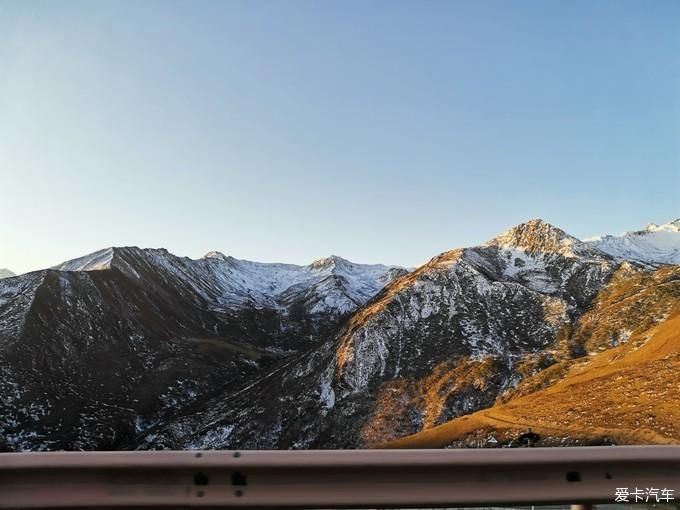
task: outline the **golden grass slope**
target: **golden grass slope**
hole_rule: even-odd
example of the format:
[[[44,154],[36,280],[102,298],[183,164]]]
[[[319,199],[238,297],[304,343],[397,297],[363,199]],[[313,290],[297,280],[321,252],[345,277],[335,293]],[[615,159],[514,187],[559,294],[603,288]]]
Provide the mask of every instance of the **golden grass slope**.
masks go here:
[[[624,267],[598,298],[592,310],[581,319],[569,339],[584,346],[590,354],[581,358],[562,361],[528,379],[504,401],[500,400],[492,407],[386,444],[389,448],[432,448],[450,446],[484,446],[507,443],[529,428],[542,435],[541,445],[613,443],[622,444],[680,444],[680,296],[680,267],[669,267],[653,272],[637,272]],[[625,330],[628,339],[621,338]],[[619,345],[608,348],[613,342]]]

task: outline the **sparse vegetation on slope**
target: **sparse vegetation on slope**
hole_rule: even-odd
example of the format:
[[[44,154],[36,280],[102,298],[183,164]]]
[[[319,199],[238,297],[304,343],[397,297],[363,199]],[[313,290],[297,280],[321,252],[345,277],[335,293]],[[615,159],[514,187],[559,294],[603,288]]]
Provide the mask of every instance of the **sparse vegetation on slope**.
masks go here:
[[[638,341],[626,343],[580,360],[571,365],[563,378],[541,390],[516,397],[504,403],[452,421],[427,431],[388,443],[387,447],[414,448],[454,446],[494,446],[510,442],[519,434],[530,428],[544,436],[543,445],[608,443],[627,444],[655,443],[660,444],[680,444],[680,386],[676,377],[680,366],[680,305],[676,303],[666,319],[637,335]],[[669,271],[663,269],[655,278],[669,276]]]

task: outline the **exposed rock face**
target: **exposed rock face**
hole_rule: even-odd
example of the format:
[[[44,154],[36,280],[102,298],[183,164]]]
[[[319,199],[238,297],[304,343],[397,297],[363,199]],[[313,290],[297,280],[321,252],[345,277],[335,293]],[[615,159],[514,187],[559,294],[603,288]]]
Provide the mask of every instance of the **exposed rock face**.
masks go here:
[[[247,262],[213,251],[198,261],[176,257],[163,250],[107,249],[48,270],[0,281],[0,426],[6,449],[263,448],[324,448],[372,446],[431,428],[553,383],[587,355],[626,344],[636,337],[633,321],[652,327],[671,313],[676,303],[674,272],[652,271],[649,262],[625,262],[542,221],[533,220],[513,228],[481,246],[450,251],[409,272],[399,268],[355,264],[334,256],[303,266]]]
[[[41,271],[0,282],[0,428],[7,449],[118,449],[134,444],[138,435],[157,422],[212,395],[232,392],[257,375],[270,372],[288,357],[317,344],[348,313],[370,298],[398,269],[381,266],[364,266],[343,261],[343,269],[259,264],[233,259],[208,258],[196,261],[172,256],[166,250],[108,249],[49,270]]]
[[[331,344],[327,343],[240,393],[207,402],[206,411],[190,415],[162,430],[156,430],[147,445],[258,448],[345,447],[369,446],[491,405],[499,394],[517,384],[524,375],[553,363],[562,348],[558,333],[578,319],[618,266],[613,259],[543,222],[533,221],[520,226],[480,247],[448,252],[389,284],[383,291],[351,317]]]
[[[514,227],[488,242],[485,246],[495,246],[500,248],[513,249],[532,254],[555,255],[560,255],[567,258],[584,257],[590,259],[602,259],[604,254],[560,229],[539,219],[534,219]]]
[[[444,424],[437,428],[399,439],[385,446],[417,448],[454,447],[494,447],[511,445],[518,435],[530,427],[541,436],[540,446],[604,444],[641,444],[645,443],[680,444],[680,394],[677,381],[677,372],[680,367],[680,266],[663,267],[655,271],[644,271],[624,265],[599,294],[591,309],[578,322],[570,340],[584,344],[590,355],[574,359],[566,358],[526,379],[496,402],[494,406]]]

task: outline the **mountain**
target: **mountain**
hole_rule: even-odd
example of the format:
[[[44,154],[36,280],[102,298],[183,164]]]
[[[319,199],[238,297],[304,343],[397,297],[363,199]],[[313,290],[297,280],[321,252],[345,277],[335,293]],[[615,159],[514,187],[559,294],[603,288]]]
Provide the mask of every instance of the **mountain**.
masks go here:
[[[7,269],[0,268],[0,279],[7,278],[11,277],[16,276],[13,272]]]
[[[580,240],[543,220],[532,220],[516,226],[481,245],[444,252],[412,271],[387,266],[354,264],[334,255],[305,266],[248,262],[213,252],[198,260],[177,257],[164,250],[112,247],[50,269],[0,281],[0,447],[9,450],[206,448],[351,448],[389,445],[486,446],[511,443],[521,430],[535,425],[549,444],[640,441],[665,442],[680,440],[675,428],[650,407],[654,397],[680,408],[672,377],[680,349],[673,336],[680,307],[680,267],[605,252],[592,242]],[[654,434],[629,432],[644,422]],[[635,418],[625,421],[615,407],[629,410]],[[648,229],[648,233],[667,232],[665,225]],[[596,408],[601,402],[613,406],[611,412]]]
[[[521,253],[540,254],[550,255],[555,254],[568,258],[583,257],[590,259],[603,259],[601,252],[558,228],[539,219],[534,219],[512,228],[486,243],[486,246],[494,246],[505,249],[517,251]]]
[[[481,246],[447,252],[387,285],[377,296],[349,318],[332,341],[323,343],[294,361],[236,393],[208,399],[199,410],[151,430],[142,447],[257,448],[318,448],[375,446],[387,440],[418,431],[493,404],[497,397],[518,384],[522,379],[557,362],[562,357],[582,355],[582,346],[568,343],[568,330],[583,314],[620,265],[614,259],[541,220],[533,220],[516,227]]]
[[[239,260],[214,251],[197,260],[176,257],[163,250],[140,250],[136,248],[109,248],[80,258],[69,261],[52,268],[59,271],[94,271],[114,268],[135,278],[139,278],[135,266],[141,263],[147,268],[162,270],[170,280],[180,282],[191,288],[190,292],[198,294],[211,301],[211,307],[217,310],[250,306],[283,310],[296,304],[303,304],[310,313],[326,313],[343,314],[352,311],[367,301],[385,285],[388,281],[407,270],[394,266],[356,264],[337,256],[333,256],[315,261],[306,267],[289,264],[263,263]]]
[[[539,446],[610,444],[642,444],[647,443],[680,444],[680,396],[676,377],[680,364],[680,266],[662,268],[653,272],[637,272],[625,267],[620,270],[589,312],[581,320],[574,336],[586,342],[590,356],[565,360],[528,378],[492,407],[384,445],[393,448],[424,448],[482,446],[510,446],[518,435],[530,428],[541,436]]]
[[[632,260],[654,265],[663,264],[680,264],[680,218],[662,225],[650,224],[644,230],[625,233],[619,236],[606,235],[585,240],[589,245],[622,260]]]
[[[6,449],[119,449],[161,417],[191,406],[196,398],[233,391],[263,372],[271,371],[289,357],[319,343],[347,313],[357,308],[393,276],[404,271],[395,267],[357,265],[335,256],[306,266],[252,263],[214,254],[198,260],[177,257],[166,251],[128,247],[106,249],[50,269],[0,281],[0,424]]]

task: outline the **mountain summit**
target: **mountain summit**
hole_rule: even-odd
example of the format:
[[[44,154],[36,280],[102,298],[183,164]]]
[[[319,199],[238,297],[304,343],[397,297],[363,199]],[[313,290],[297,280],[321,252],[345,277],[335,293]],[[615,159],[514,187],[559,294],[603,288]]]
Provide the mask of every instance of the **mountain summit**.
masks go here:
[[[531,253],[559,254],[566,257],[586,256],[590,258],[602,258],[602,254],[599,254],[584,242],[568,234],[559,228],[541,219],[532,219],[508,230],[486,243],[486,246],[495,246],[506,249],[516,249]]]
[[[427,428],[493,404],[498,396],[517,385],[523,378],[556,362],[558,356],[584,355],[586,348],[566,343],[568,333],[618,268],[615,260],[542,220],[533,220],[511,229],[486,245],[447,251],[416,269],[393,280],[349,316],[330,336],[277,372],[252,383],[236,395],[219,395],[204,401],[201,415],[182,416],[154,429],[137,447],[202,448],[339,448],[375,446],[389,439]]]
[[[679,221],[608,239],[604,245],[582,241],[538,218],[518,225],[482,245],[448,251],[411,271],[389,266],[357,264],[333,255],[305,265],[248,262],[214,252],[198,260],[176,256],[163,249],[109,248],[56,267],[0,281],[0,450],[211,448],[338,448],[375,446],[404,435],[417,433],[512,398],[542,389],[606,351],[621,346],[637,356],[652,329],[680,306],[680,267],[626,262],[627,258],[672,253]],[[588,405],[572,416],[577,404],[565,397],[559,417],[601,428],[614,418],[591,419],[600,404],[600,394],[587,387]],[[645,389],[638,371],[629,378],[632,397]],[[673,373],[673,359],[664,359],[648,373]],[[658,394],[677,408],[677,391]],[[640,407],[639,422],[655,419],[649,409]],[[680,441],[679,433],[656,428]],[[662,382],[674,389],[671,375]],[[671,347],[663,338],[658,347]]]
[[[323,268],[325,269],[345,266],[352,265],[352,262],[345,259],[336,255],[330,255],[330,256],[315,260],[310,264],[311,268],[319,269]]]
[[[661,231],[670,232],[680,232],[680,218],[679,218],[664,224],[660,225],[654,224],[656,223],[651,223],[647,225],[646,230],[650,232],[657,232]]]
[[[219,251],[212,251],[205,254],[203,258],[206,259],[215,259],[225,261],[229,260],[230,259],[226,255]]]
[[[87,272],[113,270],[123,273],[137,280],[169,282],[182,285],[182,292],[189,295],[195,294],[208,299],[212,309],[229,310],[246,306],[284,310],[296,305],[302,305],[310,313],[348,314],[369,300],[389,281],[407,271],[394,266],[358,264],[336,256],[315,261],[306,266],[278,263],[264,263],[237,259],[215,250],[196,260],[176,256],[164,249],[153,249],[133,247],[115,247],[105,249],[61,264],[52,268],[60,271],[73,272]]]

